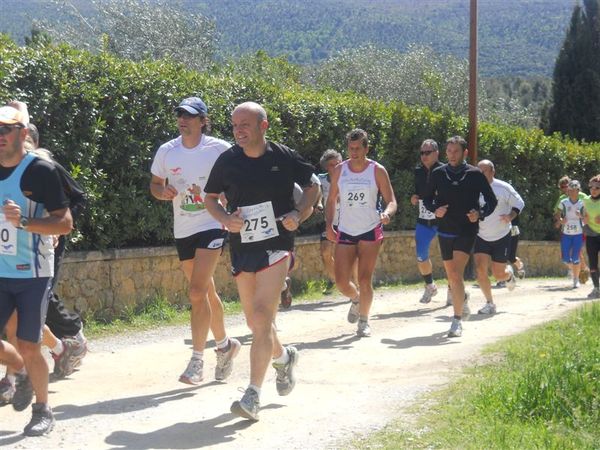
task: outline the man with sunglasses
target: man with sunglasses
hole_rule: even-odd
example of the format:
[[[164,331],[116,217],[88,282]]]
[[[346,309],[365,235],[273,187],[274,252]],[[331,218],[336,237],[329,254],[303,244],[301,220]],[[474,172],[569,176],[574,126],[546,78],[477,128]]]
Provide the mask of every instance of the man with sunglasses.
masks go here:
[[[464,280],[464,271],[478,231],[478,222],[484,219],[493,212],[497,204],[497,199],[486,178],[479,169],[466,163],[468,151],[466,142],[461,136],[454,136],[446,141],[446,152],[448,163],[433,170],[431,174],[423,200],[427,209],[433,212],[438,220],[438,238],[444,266],[452,293],[454,316],[447,337],[460,337],[462,333],[461,317],[467,318],[470,312],[466,303]],[[483,206],[480,206],[480,196],[483,196]]]
[[[42,333],[48,302],[48,292],[53,275],[54,246],[52,236],[68,234],[72,228],[72,218],[57,170],[54,165],[27,152],[25,142],[28,133],[23,113],[11,106],[0,107],[0,194],[3,203],[0,219],[0,330],[4,328],[15,309],[18,315],[17,335],[19,352],[7,342],[0,340],[0,360],[17,371],[16,391],[13,398],[13,408],[19,411],[25,409],[31,401],[33,389],[37,400],[32,406],[32,419],[23,431],[26,436],[38,436],[50,432],[54,425],[54,417],[48,403],[48,366],[41,352]]]
[[[437,220],[434,213],[428,210],[423,203],[423,197],[425,193],[428,180],[431,172],[442,164],[439,160],[439,150],[437,142],[432,139],[427,139],[422,142],[419,150],[420,156],[420,162],[415,169],[414,173],[415,179],[415,192],[410,199],[413,206],[418,206],[419,210],[415,232],[415,237],[417,261],[418,269],[424,280],[425,284],[425,289],[420,302],[426,304],[430,302],[433,296],[437,295],[438,291],[437,287],[434,282],[432,274],[433,269],[429,254],[430,245],[432,241],[437,234]],[[448,303],[451,304],[451,297],[450,290],[448,290]]]
[[[228,338],[225,330],[223,305],[215,289],[213,275],[224,245],[227,233],[223,226],[209,214],[204,205],[204,190],[208,177],[217,158],[231,146],[228,142],[206,135],[210,130],[207,105],[198,97],[185,98],[174,110],[180,136],[164,144],[158,149],[151,168],[152,176],[150,188],[152,195],[157,199],[172,202],[174,217],[174,235],[179,258],[182,263],[182,269],[189,283],[189,295],[191,306],[191,324],[193,348],[192,357],[179,379],[183,383],[197,385],[203,380],[203,356],[209,328],[212,332],[216,343],[216,357],[215,380],[224,380],[232,373],[233,361],[241,347],[239,340]]]

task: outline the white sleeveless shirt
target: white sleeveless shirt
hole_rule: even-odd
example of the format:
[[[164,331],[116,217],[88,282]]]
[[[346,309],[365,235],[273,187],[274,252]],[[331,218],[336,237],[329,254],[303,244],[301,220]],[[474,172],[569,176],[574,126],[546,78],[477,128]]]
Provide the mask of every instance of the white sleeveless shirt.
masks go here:
[[[353,172],[350,168],[348,159],[342,163],[340,176],[338,180],[339,196],[340,207],[338,229],[343,232],[352,236],[357,236],[372,230],[381,223],[379,212],[377,208],[378,192],[379,194],[375,175],[376,165],[374,161],[368,160],[368,166],[361,172]]]
[[[583,200],[579,199],[574,203],[567,197],[560,202],[562,216],[566,218],[566,222],[562,227],[562,233],[566,235],[577,235],[583,233],[583,227],[581,219],[583,206]]]

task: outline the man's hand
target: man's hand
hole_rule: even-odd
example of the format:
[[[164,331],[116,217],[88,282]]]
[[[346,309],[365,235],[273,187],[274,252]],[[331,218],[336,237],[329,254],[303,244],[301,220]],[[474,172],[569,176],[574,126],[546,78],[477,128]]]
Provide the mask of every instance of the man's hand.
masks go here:
[[[437,218],[441,218],[445,216],[447,212],[448,208],[448,205],[444,205],[437,208],[434,213]]]
[[[172,200],[178,195],[178,191],[177,190],[173,185],[168,184],[163,187],[162,196],[163,200]]]
[[[410,199],[411,204],[414,206],[416,206],[417,205],[420,198],[417,194],[413,194]]]
[[[479,211],[472,209],[467,214],[467,216],[470,222],[474,223],[478,221],[479,219]]]
[[[244,221],[241,216],[241,211],[239,207],[236,211],[228,215],[227,222],[224,224],[229,231],[235,233],[239,233],[244,225]]]
[[[293,210],[283,216],[282,223],[285,229],[289,231],[295,231],[298,227],[300,223],[300,214],[297,210]]]
[[[6,199],[3,204],[3,212],[5,216],[7,221],[17,228],[20,228],[21,210],[20,206],[10,199]]]

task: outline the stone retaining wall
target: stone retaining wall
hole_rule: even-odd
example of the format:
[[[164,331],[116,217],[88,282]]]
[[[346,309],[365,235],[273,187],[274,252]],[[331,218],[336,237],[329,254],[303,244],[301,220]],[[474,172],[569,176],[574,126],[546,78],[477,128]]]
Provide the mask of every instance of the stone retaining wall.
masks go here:
[[[76,252],[69,253],[64,261],[57,291],[67,305],[85,314],[114,313],[133,306],[159,293],[164,294],[172,303],[187,304],[186,283],[174,247],[162,247],[104,251]],[[414,282],[420,278],[415,261],[414,233],[410,231],[387,232],[377,265],[375,276],[376,280],[386,282]],[[528,276],[556,276],[564,273],[558,242],[544,242],[522,241],[519,245],[518,255],[525,261]],[[301,282],[325,277],[320,257],[320,246],[318,236],[296,238],[297,265],[290,277]],[[234,281],[230,274],[229,253],[225,251],[215,273],[215,282],[219,293],[226,298],[236,298],[237,294]],[[435,278],[442,278],[443,274],[438,245],[435,241],[431,247]]]

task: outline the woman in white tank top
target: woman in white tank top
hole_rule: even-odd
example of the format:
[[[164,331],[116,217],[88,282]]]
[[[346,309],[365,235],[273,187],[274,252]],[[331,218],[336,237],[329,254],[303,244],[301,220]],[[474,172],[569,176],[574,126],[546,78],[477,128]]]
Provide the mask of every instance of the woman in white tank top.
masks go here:
[[[346,135],[349,159],[336,167],[331,178],[331,185],[326,206],[326,227],[327,239],[337,243],[335,251],[335,272],[336,284],[341,293],[352,300],[347,320],[351,323],[358,322],[357,335],[362,338],[371,335],[368,319],[373,297],[372,278],[383,237],[382,226],[388,224],[397,209],[397,204],[387,171],[382,165],[366,158],[368,151],[368,135],[364,130],[356,129]],[[358,259],[358,282],[361,290],[351,281],[352,267]],[[333,229],[333,219],[338,198],[339,209],[338,232]],[[386,205],[384,212],[378,212],[377,201],[380,192]]]

